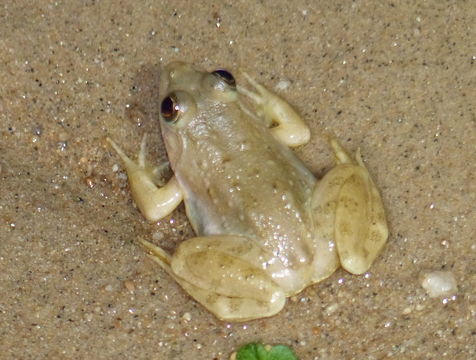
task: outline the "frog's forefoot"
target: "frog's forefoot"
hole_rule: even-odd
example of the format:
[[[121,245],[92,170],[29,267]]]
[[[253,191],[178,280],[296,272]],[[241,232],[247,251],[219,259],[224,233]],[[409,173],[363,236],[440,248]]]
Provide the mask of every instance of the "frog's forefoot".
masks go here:
[[[183,198],[182,192],[174,176],[162,187],[158,188],[160,182],[156,174],[162,172],[161,168],[155,170],[146,164],[146,138],[145,134],[142,140],[137,163],[131,160],[114,141],[109,138],[106,139],[120,156],[125,166],[133,198],[142,213],[150,221],[156,221],[168,215],[179,205]]]
[[[243,73],[244,76],[252,86],[256,89],[256,93],[241,86],[237,87],[239,93],[249,98],[256,106],[256,112],[259,117],[263,118],[273,134],[279,141],[288,146],[293,147],[299,146],[308,142],[310,138],[310,130],[304,121],[294,108],[287,102],[279,96],[266,88],[257,82],[247,74]],[[242,105],[247,113],[251,112]]]

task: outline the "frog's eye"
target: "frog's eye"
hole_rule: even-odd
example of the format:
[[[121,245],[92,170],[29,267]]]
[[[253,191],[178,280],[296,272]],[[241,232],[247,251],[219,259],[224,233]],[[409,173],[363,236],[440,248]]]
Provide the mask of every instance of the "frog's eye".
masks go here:
[[[179,127],[185,126],[193,117],[196,113],[196,104],[192,97],[186,92],[182,91],[175,91],[170,93],[162,100],[160,112],[162,120],[167,123],[172,124]]]
[[[237,87],[235,79],[231,73],[223,69],[219,69],[207,74],[203,77],[202,83],[202,87],[203,91],[207,93],[209,97],[226,103],[236,101],[238,95],[237,91]]]
[[[173,95],[175,94],[170,94],[164,98],[161,105],[161,114],[164,121],[169,122],[175,122],[178,118],[180,110],[180,107],[178,106],[176,96]]]
[[[236,87],[236,82],[232,74],[226,70],[222,69],[220,69],[212,72],[212,74],[219,78],[219,79],[223,81],[229,86],[234,87],[232,88]]]

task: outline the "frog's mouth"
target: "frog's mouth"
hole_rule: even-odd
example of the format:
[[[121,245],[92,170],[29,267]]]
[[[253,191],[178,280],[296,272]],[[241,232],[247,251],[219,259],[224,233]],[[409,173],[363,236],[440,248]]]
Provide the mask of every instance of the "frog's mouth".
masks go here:
[[[167,153],[168,158],[172,169],[175,171],[175,167],[179,161],[183,151],[184,144],[181,138],[177,133],[175,129],[173,129],[165,124],[161,120],[161,130]]]

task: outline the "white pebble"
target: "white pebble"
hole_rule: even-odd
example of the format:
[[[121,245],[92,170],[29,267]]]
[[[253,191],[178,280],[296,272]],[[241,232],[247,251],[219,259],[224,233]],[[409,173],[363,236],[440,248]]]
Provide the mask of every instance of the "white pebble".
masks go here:
[[[152,234],[152,236],[153,240],[158,241],[162,240],[164,237],[164,233],[160,231],[157,231]]]
[[[441,271],[435,271],[424,274],[422,283],[422,287],[426,290],[429,296],[433,298],[438,297],[449,295],[453,295],[457,290],[457,284],[456,280],[454,276],[451,272]]]
[[[338,309],[338,304],[336,303],[332,303],[334,304],[331,304],[325,308],[326,315],[330,316],[331,315]]]
[[[189,322],[187,321],[191,321],[192,317],[190,313],[189,312],[185,312],[182,317],[183,320]]]
[[[277,83],[276,88],[278,90],[286,90],[291,84],[290,80],[284,79],[282,80],[281,80]]]
[[[406,307],[402,312],[402,314],[407,315],[411,313],[412,312],[412,308],[410,307]]]

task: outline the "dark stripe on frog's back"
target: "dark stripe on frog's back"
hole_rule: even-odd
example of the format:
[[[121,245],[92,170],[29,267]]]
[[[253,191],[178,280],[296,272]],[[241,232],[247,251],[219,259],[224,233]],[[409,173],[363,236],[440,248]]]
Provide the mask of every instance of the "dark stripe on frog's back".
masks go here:
[[[238,116],[224,119],[225,115],[218,112],[210,119],[199,119],[193,128],[187,130],[182,158],[175,168],[177,178],[185,190],[185,203],[191,223],[198,235],[231,234],[255,236],[261,234],[269,239],[278,224],[284,221],[297,223],[293,224],[295,234],[302,234],[310,225],[305,206],[315,183],[313,176],[291,150],[276,141],[264,123],[246,116],[240,110]],[[283,216],[284,204],[275,197],[282,197],[284,192],[288,194],[288,202],[302,214],[304,223],[300,226],[294,219]],[[264,216],[272,217],[276,223],[256,220]],[[274,248],[278,245],[270,239],[264,246]],[[271,228],[266,230],[268,224]],[[290,179],[294,184],[289,184]]]

